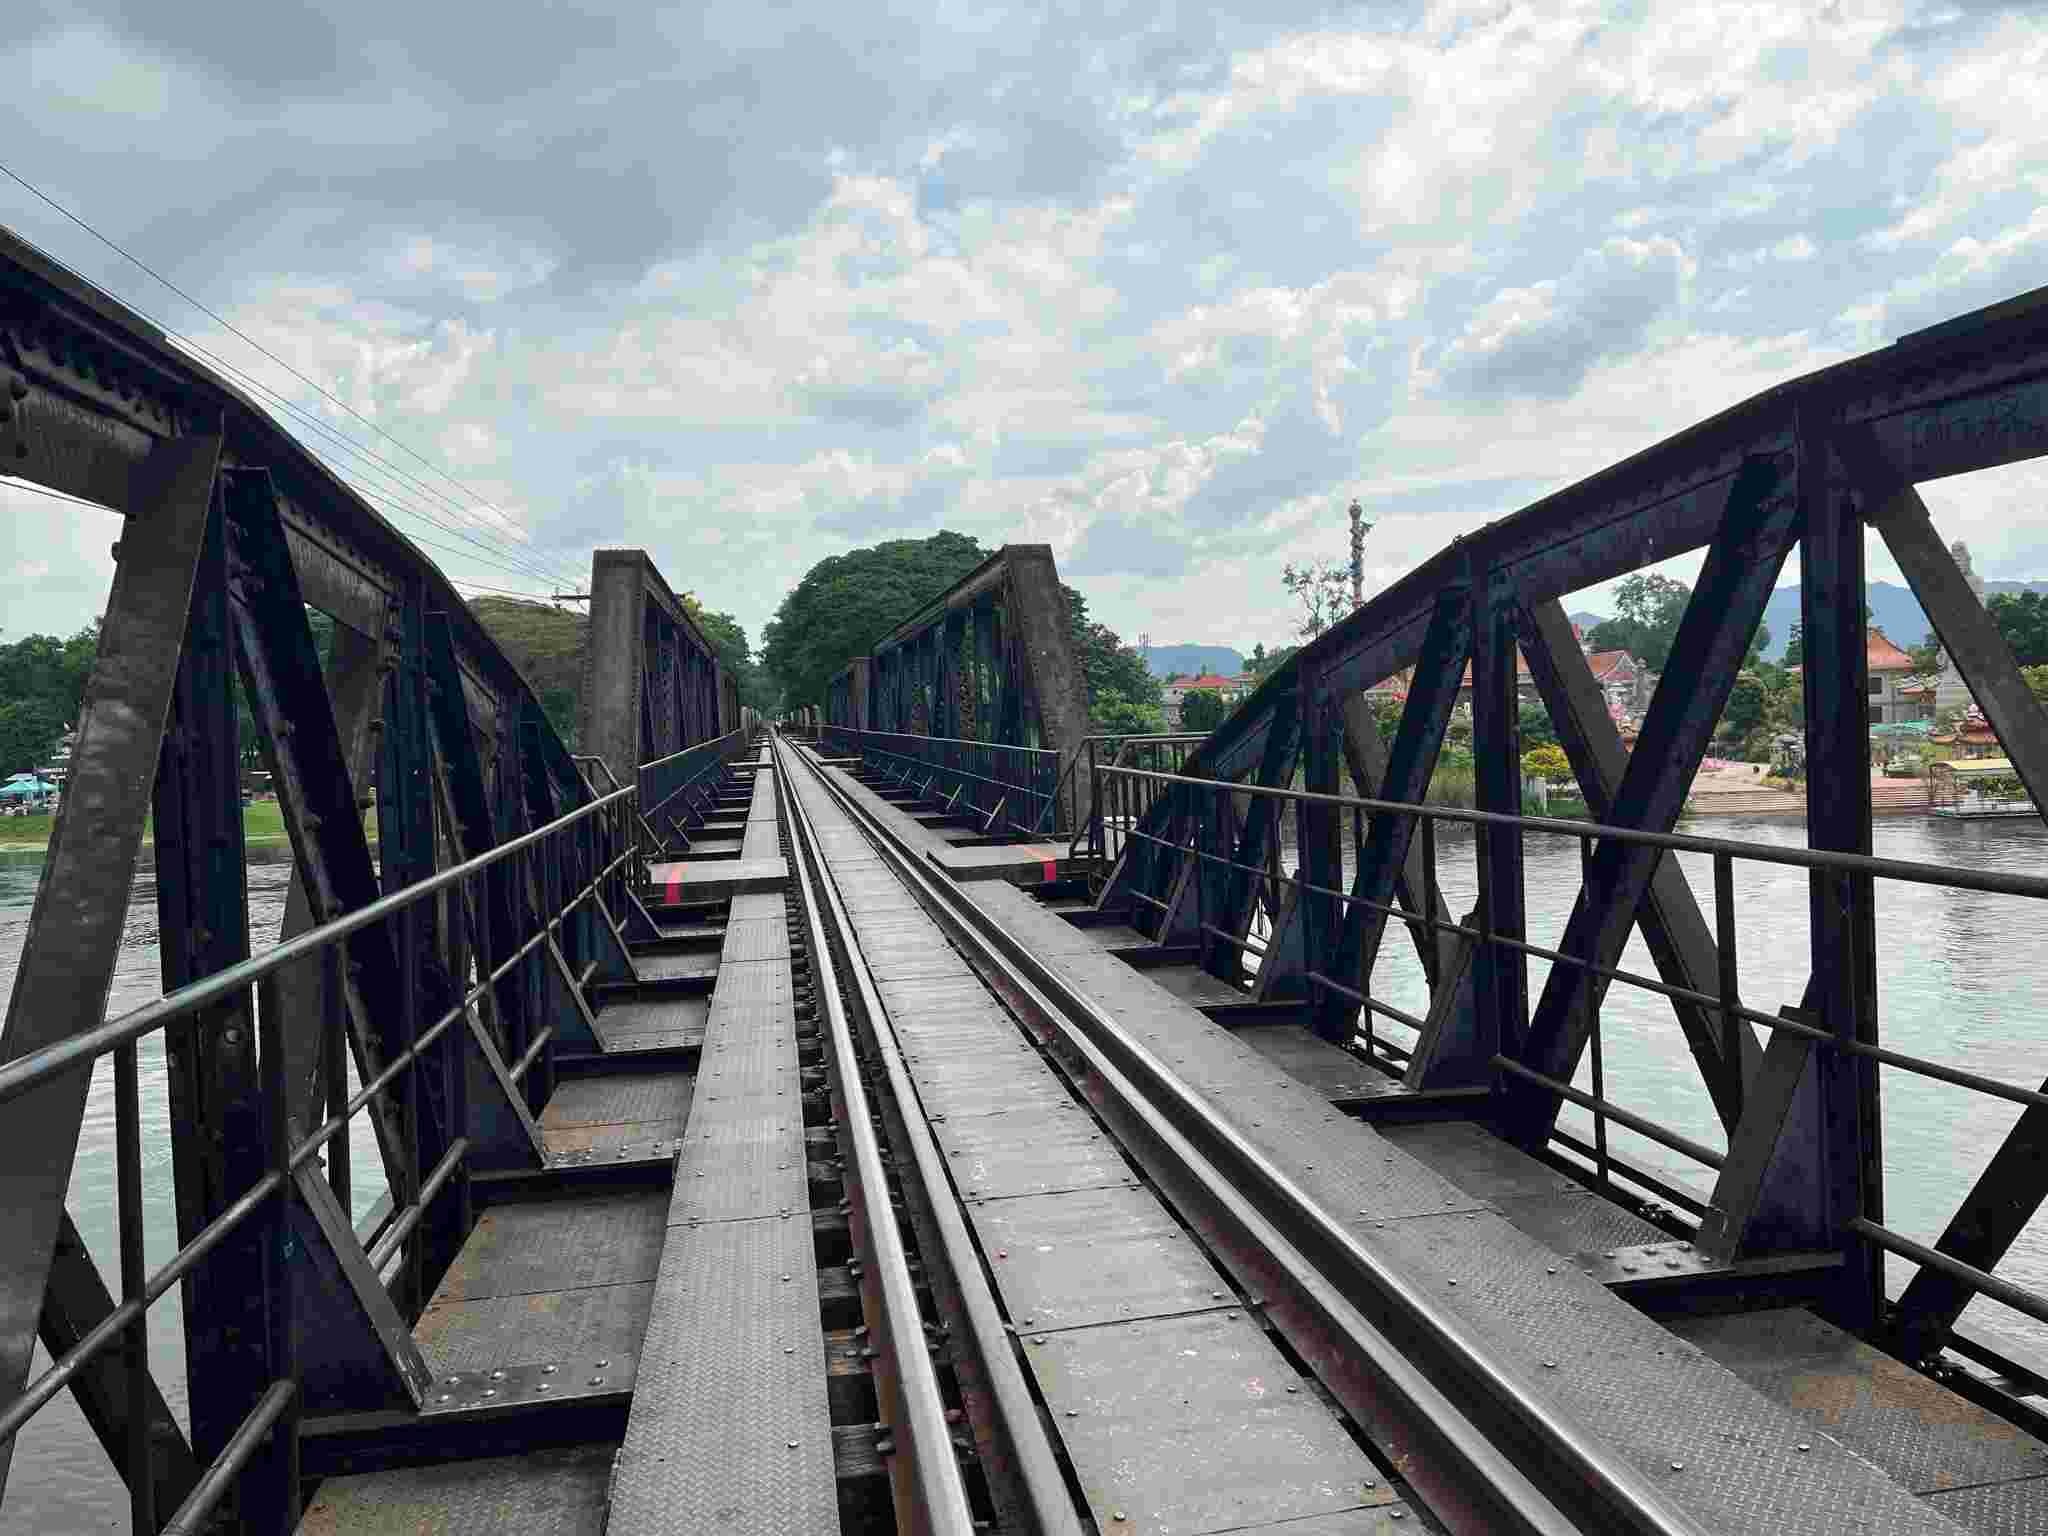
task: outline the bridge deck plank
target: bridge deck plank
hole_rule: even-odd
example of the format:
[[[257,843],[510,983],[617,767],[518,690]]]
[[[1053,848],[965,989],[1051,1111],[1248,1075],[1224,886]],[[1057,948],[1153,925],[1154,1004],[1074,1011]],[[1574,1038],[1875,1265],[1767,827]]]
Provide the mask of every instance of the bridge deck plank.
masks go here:
[[[604,1529],[608,1487],[615,1447],[607,1443],[509,1456],[389,1470],[325,1479],[298,1527],[300,1536],[457,1536],[476,1531],[517,1531],[535,1536],[600,1536]]]

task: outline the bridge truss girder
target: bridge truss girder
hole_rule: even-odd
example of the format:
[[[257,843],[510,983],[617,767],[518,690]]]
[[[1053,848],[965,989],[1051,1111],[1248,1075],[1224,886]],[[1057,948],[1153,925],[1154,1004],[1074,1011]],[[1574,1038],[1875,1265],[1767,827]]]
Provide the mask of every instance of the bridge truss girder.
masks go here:
[[[1062,777],[1069,775],[1089,725],[1086,679],[1073,648],[1068,610],[1049,545],[1007,545],[877,642],[867,656],[856,658],[827,684],[823,724],[830,726],[1058,750]],[[1084,802],[1078,820],[1085,822],[1089,810]]]
[[[1914,483],[2048,455],[2048,290],[1772,390],[1462,539],[1293,656],[1195,752],[1186,774],[1250,785],[1333,790],[1347,750],[1359,790],[1393,801],[1421,801],[1468,665],[1480,810],[1520,813],[1514,650],[1520,646],[1596,822],[1657,833],[1672,829],[1786,556],[1799,551],[1809,775],[1830,790],[1811,802],[1809,846],[1850,855],[1870,853],[1863,547],[1866,523],[1882,534],[2037,803],[2048,807],[2048,724],[1995,628],[1932,529]],[[1701,1230],[1702,1247],[1729,1257],[1832,1251],[1829,1306],[1842,1322],[1891,1337],[1915,1358],[1941,1346],[1972,1291],[1954,1278],[1924,1267],[1889,1316],[1875,1243],[1854,1224],[1883,1218],[1877,1062],[1775,1030],[1766,1049],[1746,1021],[1690,999],[1673,999],[1675,1013],[1730,1148]],[[1589,1041],[1624,939],[1639,927],[1666,985],[1738,1001],[1727,908],[1710,929],[1674,857],[1611,838],[1594,844],[1560,952],[1596,969],[1557,964],[1531,1007],[1520,953],[1452,940],[1426,957],[1433,998],[1408,1072],[1411,1087],[1485,1086],[1498,1127],[1530,1148],[1545,1145]],[[1374,812],[1362,832],[1348,918],[1332,896],[1289,892],[1240,868],[1217,886],[1192,872],[1204,853],[1257,869],[1268,855],[1258,803],[1235,833],[1218,813],[1213,788],[1162,788],[1124,808],[1140,815],[1100,898],[1165,944],[1211,926],[1241,939],[1262,904],[1273,926],[1257,983],[1260,998],[1301,997],[1327,1037],[1350,1039],[1359,1008],[1330,982],[1366,995],[1388,913],[1437,911],[1433,871],[1415,868],[1412,816]],[[1626,756],[1558,602],[1571,592],[1698,548],[1707,558],[1638,744]],[[1874,1046],[1880,1039],[1870,877],[1814,877],[1810,982],[1790,1015],[1837,1038]],[[1991,1270],[2048,1194],[2048,1112],[2029,1107],[1956,1211],[1937,1251]],[[1526,944],[1519,829],[1478,831],[1479,932]],[[1332,811],[1301,804],[1301,879],[1328,890],[1341,864]],[[1361,743],[1375,738],[1360,690],[1412,668],[1401,722],[1379,767]],[[1211,940],[1203,961],[1233,981],[1244,973],[1235,946]]]
[[[590,801],[593,794],[523,678],[425,556],[233,387],[27,247],[0,233],[0,453],[10,474],[120,512],[127,520],[65,791],[0,1039],[7,1062],[101,1024],[147,817],[154,817],[158,924],[166,989],[214,975],[250,953],[235,690],[248,702],[296,858],[282,937],[325,922]],[[289,1174],[284,1190],[197,1263],[182,1280],[193,1434],[185,1441],[141,1359],[143,1418],[131,1420],[130,1368],[118,1346],[73,1377],[74,1395],[129,1481],[139,1521],[166,1518],[271,1382],[294,1377],[302,1389],[237,1485],[236,1514],[249,1529],[291,1529],[297,1519],[296,1421],[300,1412],[415,1405],[430,1376],[408,1326],[469,1228],[467,1168],[539,1167],[543,1156],[532,1108],[543,1098],[553,1044],[543,1042],[521,1084],[509,1072],[550,1026],[572,1041],[578,969],[610,953],[587,911],[465,1012],[371,1110],[388,1199],[380,1227],[422,1195],[436,1167],[451,1169],[399,1241],[389,1285],[352,1222],[346,1132]],[[486,874],[479,911],[462,888],[355,934],[166,1031],[177,1221],[182,1245],[235,1206],[346,1099],[348,1056],[361,1082],[382,1073],[478,973],[537,933],[550,895],[532,861],[503,861]],[[91,1069],[81,1066],[1,1105],[0,1404],[20,1394],[38,1335],[61,1358],[115,1308],[65,1208]],[[336,621],[336,648],[324,678],[307,610]],[[124,1246],[119,1262],[98,1265],[135,1295],[142,1255]],[[122,1147],[124,1203],[139,1197],[138,1147]],[[545,879],[580,890],[594,866],[547,870]],[[363,814],[378,810],[374,861]],[[0,1440],[0,1489],[14,1446]]]

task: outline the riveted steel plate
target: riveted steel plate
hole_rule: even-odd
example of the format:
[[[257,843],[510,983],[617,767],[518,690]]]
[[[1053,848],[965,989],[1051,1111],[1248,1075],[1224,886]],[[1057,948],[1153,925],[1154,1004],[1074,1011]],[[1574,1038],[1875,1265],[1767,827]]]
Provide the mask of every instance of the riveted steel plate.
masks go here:
[[[668,1202],[667,1223],[714,1222],[776,1216],[788,1210],[809,1210],[808,1179],[800,1105],[793,1098],[781,1104],[734,1104],[732,1114],[712,1113],[716,1106],[706,1105],[693,1118],[684,1142]]]
[[[1928,1505],[1963,1529],[1984,1536],[2037,1536],[2048,1528],[2048,1477],[1931,1493],[1925,1497]]]
[[[1210,1313],[1029,1335],[1024,1349],[1100,1529],[1163,1536],[1228,1530],[1391,1502],[1382,1475],[1252,1321],[1240,1314]]]
[[[897,982],[918,978],[948,978],[980,985],[964,959],[936,932],[918,933],[912,929],[863,934],[860,940],[862,954],[876,982]]]
[[[716,976],[720,968],[720,957],[717,950],[708,949],[645,953],[633,957],[636,979],[641,982],[655,982],[705,978]]]
[[[1400,1081],[1351,1052],[1319,1037],[1297,1024],[1248,1025],[1234,1031],[1236,1038],[1326,1098],[1336,1100],[1383,1096],[1401,1091]]]
[[[993,1044],[999,1040],[1023,1049],[1030,1049],[1013,1018],[985,993],[978,1002],[969,1001],[949,1010],[912,1011],[899,1013],[890,1008],[889,1019],[894,1031],[907,1048],[916,1048],[927,1042],[978,1040]]]
[[[771,915],[732,920],[727,927],[720,956],[721,965],[727,966],[767,961],[787,960],[789,955],[789,933],[786,915],[778,910]]]
[[[434,1295],[437,1301],[579,1289],[585,1287],[652,1280],[659,1264],[669,1197],[665,1191],[617,1193],[595,1198],[513,1202],[484,1210]]]
[[[595,1033],[606,1051],[695,1046],[703,1041],[711,1000],[703,996],[670,996],[606,1001],[596,1014]]]
[[[1455,1315],[1477,1348],[1549,1406],[1641,1469],[1704,1530],[1821,1536],[1846,1531],[1921,1533],[1955,1528],[1867,1461],[1776,1404],[1717,1362],[1494,1213],[1394,1221],[1359,1234],[1360,1240]]]
[[[708,941],[715,944],[721,939],[725,924],[718,922],[684,923],[679,922],[656,926],[660,937],[655,943],[662,943],[674,941]],[[633,944],[628,947],[636,957],[650,946],[641,944]]]
[[[903,1020],[935,1015],[942,1017],[998,1011],[988,988],[970,974],[948,977],[929,977],[877,982],[877,990],[892,1019]]]
[[[707,1030],[717,1030],[728,1014],[738,1011],[742,1018],[754,1017],[751,1011],[765,1005],[787,1007],[792,985],[786,954],[756,963],[737,966],[728,972],[721,971],[713,993]]]
[[[1903,1486],[1920,1493],[2048,1475],[2048,1449],[2017,1427],[1803,1309],[1785,1308],[1736,1316],[1676,1318],[1671,1330],[1696,1345],[1782,1407],[1871,1460]]]
[[[731,923],[786,918],[787,903],[783,894],[770,892],[742,893],[733,897],[728,912],[727,921],[728,927]]]
[[[1018,1113],[946,1121],[933,1128],[959,1192],[970,1199],[992,1199],[1131,1183],[1135,1174],[1091,1118],[1058,1111]]]
[[[688,1071],[631,1073],[560,1079],[539,1120],[544,1129],[677,1120],[687,1115],[694,1078]]]
[[[435,1302],[423,1312],[414,1329],[415,1340],[436,1375],[622,1355],[640,1349],[655,1288],[651,1281],[538,1293]]]
[[[1235,1294],[1201,1250],[1148,1189],[1115,1187],[987,1202],[968,1206],[985,1257],[1010,1315],[1020,1327],[1050,1330],[1216,1309],[1235,1301]]]
[[[1142,973],[1154,984],[1177,998],[1196,1004],[1239,1003],[1250,1000],[1247,990],[1219,979],[1197,965],[1149,967]]]
[[[1558,1252],[1582,1260],[1591,1260],[1613,1250],[1670,1241],[1665,1232],[1592,1190],[1579,1186],[1570,1192],[1499,1199],[1494,1204],[1517,1227]]]
[[[463,1536],[476,1531],[517,1530],[530,1536],[602,1536],[615,1446],[606,1444],[529,1452],[522,1455],[399,1468],[322,1480],[298,1527],[299,1536],[376,1536],[403,1531],[409,1536]]]
[[[767,819],[750,819],[746,824],[741,841],[740,856],[747,860],[761,860],[777,856],[781,846],[780,830],[774,821]]]
[[[828,1533],[837,1529],[837,1499],[811,1231],[808,1219],[719,1223],[673,1233],[658,1281],[660,1295],[639,1360],[639,1381],[618,1462],[608,1536],[666,1536],[669,1532]]]
[[[1386,1125],[1379,1134],[1474,1195],[1486,1198],[1584,1192],[1585,1186],[1478,1125],[1463,1120]]]
[[[785,999],[778,1003],[739,1003],[715,1020],[707,1032],[694,1092],[699,1098],[714,1102],[729,1102],[736,1096],[797,1090],[798,1061],[793,1006]],[[745,1008],[776,1009],[764,1017],[749,1018],[740,1011]]]
[[[425,1393],[420,1410],[422,1417],[488,1419],[535,1406],[565,1402],[621,1401],[630,1399],[636,1377],[637,1359],[632,1352],[467,1372],[452,1372],[437,1378]]]
[[[912,1070],[919,1097],[928,1114],[936,1118],[999,1114],[1030,1110],[1066,1113],[1085,1113],[1063,1082],[1038,1059],[1030,1059],[971,1040],[949,1046],[924,1048]]]
[[[682,1121],[575,1127],[541,1132],[548,1168],[608,1164],[650,1163],[672,1161],[682,1146]]]

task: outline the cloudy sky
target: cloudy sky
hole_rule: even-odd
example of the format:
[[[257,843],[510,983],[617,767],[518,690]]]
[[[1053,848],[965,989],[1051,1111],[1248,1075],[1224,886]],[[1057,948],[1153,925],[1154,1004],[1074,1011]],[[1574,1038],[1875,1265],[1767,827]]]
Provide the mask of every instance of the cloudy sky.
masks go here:
[[[853,545],[951,527],[985,540],[1049,540],[1065,573],[1126,636],[1246,645],[1288,635],[1282,561],[1344,554],[1344,504],[1356,494],[1374,519],[1368,579],[1383,585],[1447,540],[1763,387],[2048,280],[2048,22],[2040,7],[1945,3],[1332,6],[1269,0],[1239,18],[1147,0],[1060,6],[519,3],[275,0],[260,6],[166,6],[150,0],[14,0],[0,38],[0,160],[233,323],[208,318],[2,178],[0,220],[308,411],[306,434],[465,581],[535,593],[578,578],[594,545],[644,545],[673,580],[757,628],[810,562]],[[0,629],[74,629],[103,604],[113,520],[0,487]],[[2048,476],[2026,468],[1926,488],[1948,535],[1968,538],[1990,577],[2048,577]],[[234,333],[244,332],[345,404],[324,399]]]

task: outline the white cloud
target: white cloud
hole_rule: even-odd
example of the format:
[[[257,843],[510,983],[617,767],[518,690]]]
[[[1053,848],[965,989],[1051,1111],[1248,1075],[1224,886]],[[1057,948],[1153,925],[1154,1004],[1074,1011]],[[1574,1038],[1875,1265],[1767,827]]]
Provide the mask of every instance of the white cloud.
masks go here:
[[[952,527],[986,540],[1048,539],[1107,622],[1162,638],[1277,642],[1291,627],[1278,564],[1343,549],[1342,507],[1357,493],[1377,520],[1367,559],[1384,582],[1460,533],[1775,382],[2042,281],[2048,249],[2048,23],[2030,14],[1951,14],[1892,0],[1819,12],[1790,0],[1533,7],[1483,0],[1344,14],[1282,0],[1238,13],[1146,7],[1028,15],[842,7],[806,22],[718,0],[686,15],[601,5],[594,24],[537,12],[476,51],[477,17],[363,0],[164,25],[153,13],[76,0],[76,20],[16,28],[0,55],[26,81],[9,157],[378,426],[448,469],[444,480],[18,192],[0,185],[0,218],[278,389],[355,445],[326,447],[469,580],[545,589],[530,559],[570,576],[595,544],[643,542],[676,579],[756,629],[809,562],[858,543]],[[109,571],[50,504],[0,492],[14,562],[49,574],[5,588],[8,627],[75,628]],[[1995,561],[2034,558],[1973,518],[2012,520],[2016,503],[1969,487],[1942,514]]]

